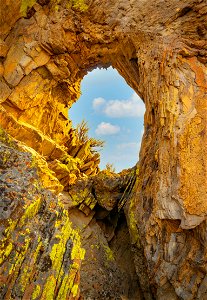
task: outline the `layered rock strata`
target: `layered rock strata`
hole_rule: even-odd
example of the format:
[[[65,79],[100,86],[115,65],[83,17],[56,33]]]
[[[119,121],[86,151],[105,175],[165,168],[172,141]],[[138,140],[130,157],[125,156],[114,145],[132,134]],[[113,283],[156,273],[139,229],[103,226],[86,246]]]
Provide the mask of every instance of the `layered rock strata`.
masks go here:
[[[4,212],[2,217],[7,241],[2,244],[2,266],[4,282],[3,297],[33,297],[33,288],[19,288],[20,273],[16,274],[25,261],[25,268],[33,268],[22,258],[28,252],[31,258],[35,249],[29,247],[33,237],[29,231],[37,226],[37,237],[43,238],[39,232],[44,221],[38,214],[39,208],[35,201],[45,198],[46,205],[43,209],[43,216],[50,208],[50,201],[54,202],[54,218],[61,215],[57,225],[58,237],[50,235],[57,250],[73,236],[72,241],[79,240],[81,234],[71,227],[69,236],[63,237],[64,225],[78,213],[86,215],[85,228],[94,232],[100,232],[99,241],[105,239],[104,246],[110,243],[104,235],[106,224],[90,214],[103,214],[116,207],[124,210],[130,235],[137,278],[131,266],[132,273],[127,278],[141,287],[142,293],[133,288],[134,295],[129,296],[129,287],[126,282],[125,292],[115,287],[106,294],[110,287],[101,288],[97,276],[92,280],[87,296],[96,299],[112,299],[118,297],[144,297],[148,299],[206,299],[207,247],[206,224],[207,202],[206,158],[207,90],[207,5],[205,0],[164,1],[130,1],[106,0],[85,1],[86,7],[82,1],[19,1],[8,0],[2,4],[1,14],[0,71],[0,124],[11,136],[20,142],[21,150],[12,150],[15,146],[1,145],[2,153],[13,153],[17,158],[16,167],[23,170],[25,178],[31,173],[32,177],[39,176],[38,185],[53,192],[38,192],[35,186],[27,184],[26,194],[32,189],[32,202],[35,206],[30,217],[24,215],[30,202],[25,201],[21,189],[18,198],[11,196],[9,186],[5,185],[5,176],[15,181],[16,186],[23,186],[18,180],[19,170],[12,171],[13,161],[7,165],[4,155],[1,170],[3,183],[2,199],[13,206],[17,225],[9,224],[14,217]],[[112,190],[107,200],[104,193],[107,187],[100,177],[103,198],[90,201],[77,191],[77,187],[86,185],[92,195],[94,180],[87,175],[97,175],[99,158],[94,155],[87,143],[80,144],[68,119],[68,109],[78,98],[80,81],[87,72],[98,66],[106,67],[110,65],[114,66],[128,83],[142,98],[146,106],[144,134],[139,159],[140,171],[127,187],[123,182],[117,196]],[[42,248],[43,254],[50,256],[51,263],[40,286],[42,292],[34,295],[34,299],[44,299],[43,287],[47,289],[48,278],[54,277],[55,286],[51,298],[58,297],[58,292],[64,290],[61,300],[70,297],[79,297],[77,286],[79,275],[74,284],[68,283],[66,290],[59,281],[68,276],[73,264],[68,258],[66,270],[59,268],[60,277],[53,271],[56,264],[46,248]],[[25,158],[31,164],[27,151],[34,157],[39,173],[21,167]],[[116,270],[117,282],[122,281],[126,267],[118,262],[110,268]],[[65,210],[74,211],[69,216],[60,209],[56,196],[67,202]],[[22,229],[24,232],[19,252],[13,245],[13,238],[22,236]],[[78,247],[78,274],[87,267],[80,265],[82,246]],[[87,279],[84,272],[80,285],[85,293]],[[99,277],[111,277],[108,266]],[[103,262],[102,248],[97,252],[98,262]],[[96,222],[92,229],[89,224],[90,217]],[[8,284],[8,279],[13,296],[5,288]],[[65,247],[60,260],[64,262],[64,254],[68,251]],[[14,256],[17,263],[16,267],[8,269],[14,262]],[[68,196],[71,190],[73,197],[77,194],[75,201]],[[86,257],[91,260],[90,252],[87,248]],[[113,235],[112,225],[107,235]],[[100,263],[94,264],[94,269],[99,269]],[[54,222],[47,230],[54,230]],[[36,280],[32,276],[26,284]],[[118,231],[112,240],[119,236]],[[49,193],[46,197],[39,194]],[[129,243],[123,237],[123,243]],[[126,228],[121,230],[123,236]],[[98,294],[93,294],[97,288]],[[5,144],[5,139],[0,140]]]

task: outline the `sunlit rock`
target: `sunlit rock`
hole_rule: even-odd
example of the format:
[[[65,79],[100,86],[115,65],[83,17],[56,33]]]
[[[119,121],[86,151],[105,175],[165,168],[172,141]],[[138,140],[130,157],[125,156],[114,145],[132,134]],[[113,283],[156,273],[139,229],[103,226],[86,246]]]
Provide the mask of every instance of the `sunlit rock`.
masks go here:
[[[1,276],[1,299],[160,299],[206,300],[207,246],[206,229],[207,201],[206,161],[207,56],[206,1],[175,1],[126,1],[110,0],[82,1],[8,0],[1,3],[0,64],[0,125],[9,134],[9,138],[1,128],[0,134],[1,222],[1,244],[0,248]],[[98,66],[108,67],[110,65],[117,69],[126,81],[143,100],[146,106],[145,127],[139,158],[139,167],[132,169],[126,182],[127,175],[99,173],[99,156],[93,153],[89,142],[80,140],[67,115],[68,110],[80,95],[80,82],[87,72]]]

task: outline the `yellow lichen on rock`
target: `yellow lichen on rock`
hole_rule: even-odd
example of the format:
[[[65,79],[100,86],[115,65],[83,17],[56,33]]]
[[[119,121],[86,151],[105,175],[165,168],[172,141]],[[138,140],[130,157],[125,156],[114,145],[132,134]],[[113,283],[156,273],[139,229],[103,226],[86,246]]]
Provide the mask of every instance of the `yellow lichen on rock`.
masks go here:
[[[25,208],[24,206],[25,211],[24,214],[20,220],[19,225],[21,227],[26,223],[24,222],[29,220],[27,219],[31,219],[38,213],[41,203],[42,200],[41,197],[36,198],[38,199],[34,199],[32,203],[30,205],[30,202],[25,204]]]
[[[55,238],[57,241],[53,246],[50,253],[50,257],[52,262],[52,267],[54,276],[53,280],[56,280],[56,285],[60,285],[58,294],[56,299],[62,299],[62,300],[66,299],[68,293],[72,292],[74,285],[70,286],[69,282],[74,281],[74,271],[73,264],[75,268],[75,266],[78,261],[78,266],[83,259],[84,259],[85,251],[81,246],[80,236],[78,232],[70,226],[72,225],[69,219],[67,211],[63,209],[63,217],[60,222],[57,222],[55,227],[57,232]],[[62,265],[63,257],[65,253],[66,249],[66,243],[71,239],[71,254],[70,252],[72,262],[70,267],[65,275],[64,274],[65,272]],[[47,290],[49,289],[47,286]],[[48,284],[49,286],[49,281]]]
[[[107,261],[113,261],[114,259],[114,255],[112,251],[108,246],[104,245],[103,244],[103,248],[105,252],[105,257]]]
[[[11,242],[5,247],[4,246],[4,242],[1,246],[2,250],[0,248],[0,264],[9,256],[13,248],[13,246]]]
[[[44,287],[44,289],[40,299],[43,300],[54,300],[55,296],[55,294],[56,280],[52,274],[51,276],[49,276]],[[63,299],[65,300],[64,297]]]
[[[40,285],[36,285],[34,291],[33,289],[32,298],[30,299],[35,300],[39,297],[41,290]]]
[[[87,10],[88,8],[89,7],[85,4],[85,0],[71,0],[72,4],[72,5],[74,8],[79,10],[83,12]]]
[[[23,16],[26,16],[27,10],[33,6],[36,2],[38,0],[21,0],[21,4],[20,11]]]

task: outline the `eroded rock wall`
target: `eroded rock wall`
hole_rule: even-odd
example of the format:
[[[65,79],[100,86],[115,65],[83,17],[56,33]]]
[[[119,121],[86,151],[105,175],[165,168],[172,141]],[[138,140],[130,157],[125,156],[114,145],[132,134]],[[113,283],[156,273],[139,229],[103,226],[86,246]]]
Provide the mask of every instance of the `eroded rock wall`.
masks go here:
[[[1,130],[0,158],[1,184],[1,289],[0,291],[1,299],[40,299],[76,299],[79,297],[80,267],[86,251],[81,247],[81,239],[78,230],[73,228],[67,212],[56,196],[50,191],[43,188],[39,179],[37,166],[34,157],[29,153],[21,151],[21,146],[16,143]]]
[[[145,116],[145,130],[140,157],[140,180],[136,194],[131,200],[132,206],[129,210],[129,215],[135,213],[135,217],[142,242],[149,266],[148,270],[151,270],[149,274],[150,279],[157,287],[156,295],[158,299],[205,299],[206,295],[206,239],[207,235],[206,218],[207,181],[206,172],[206,148],[207,144],[206,137],[206,94],[207,80],[206,66],[203,62],[206,56],[199,53],[206,47],[206,41],[198,39],[197,41],[187,41],[174,47],[171,43],[166,45],[159,44],[161,56],[154,49],[146,54],[140,55],[140,79],[147,110]],[[149,43],[148,49],[153,48]],[[150,78],[146,75],[150,71]],[[195,265],[199,268],[195,271]]]
[[[1,92],[0,124],[10,135],[23,143],[22,147],[36,157],[44,187],[58,193],[63,189],[66,194],[79,177],[84,182],[86,175],[95,175],[98,171],[99,158],[92,155],[88,144],[80,144],[73,131],[66,111],[78,99],[80,81],[87,71],[99,66],[111,65],[116,68],[129,84],[142,98],[146,105],[145,128],[139,160],[140,172],[133,181],[134,185],[128,189],[122,202],[131,235],[135,266],[145,298],[170,299],[206,299],[206,251],[207,175],[206,155],[207,149],[206,132],[207,116],[206,112],[207,72],[206,68],[207,56],[207,5],[205,0],[163,1],[94,1],[85,1],[89,8],[84,12],[67,1],[41,1],[33,2],[28,10],[23,10],[20,1],[8,1],[2,4],[0,56]],[[86,215],[91,203],[82,201],[78,206]],[[106,225],[101,224],[103,233]]]
[[[122,190],[126,188],[131,177],[131,170],[127,171],[121,175],[108,172],[101,172],[92,178],[81,179],[75,185],[71,186],[69,192],[55,193],[44,188],[40,180],[42,171],[39,166],[38,158],[24,150],[24,145],[14,140],[1,130],[0,135],[0,180],[1,202],[0,210],[1,216],[1,244],[0,248],[1,280],[0,299],[119,299],[123,298],[136,299],[143,299],[130,248],[130,240],[126,220],[123,213],[118,213],[116,206],[122,196]],[[48,174],[48,182],[52,179]],[[44,166],[45,172],[48,167]]]

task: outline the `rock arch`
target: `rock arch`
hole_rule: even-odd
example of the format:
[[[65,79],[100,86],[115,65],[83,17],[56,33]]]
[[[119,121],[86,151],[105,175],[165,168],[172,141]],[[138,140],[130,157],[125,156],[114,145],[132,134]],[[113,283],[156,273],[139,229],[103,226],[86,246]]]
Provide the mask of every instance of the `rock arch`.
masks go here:
[[[207,190],[206,173],[206,61],[207,53],[206,2],[187,0],[177,3],[177,1],[116,1],[88,1],[88,9],[84,12],[69,6],[67,1],[61,1],[55,6],[51,1],[37,1],[29,10],[21,12],[21,2],[10,0],[2,5],[1,44],[1,102],[0,119],[1,125],[11,136],[24,143],[49,161],[56,176],[45,179],[45,187],[59,192],[61,186],[56,165],[51,164],[66,152],[64,147],[72,147],[73,136],[67,116],[67,110],[79,96],[79,82],[87,71],[99,65],[115,67],[133,89],[142,97],[146,106],[145,129],[140,156],[140,177],[132,191],[125,209],[135,256],[135,266],[139,275],[142,258],[139,249],[144,253],[149,279],[156,299],[165,299],[165,294],[170,295],[171,299],[204,299],[206,291],[205,277],[206,271],[206,214],[207,210],[206,197]],[[75,175],[68,179],[73,181]]]

